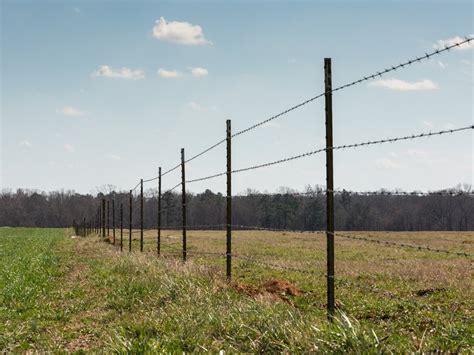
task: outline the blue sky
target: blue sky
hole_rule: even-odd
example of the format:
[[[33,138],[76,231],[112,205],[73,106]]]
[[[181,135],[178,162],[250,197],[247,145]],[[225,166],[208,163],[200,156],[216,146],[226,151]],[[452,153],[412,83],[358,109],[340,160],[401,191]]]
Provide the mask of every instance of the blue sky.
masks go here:
[[[227,2],[53,1],[2,1],[1,5],[1,188],[27,188],[44,190],[71,189],[81,192],[94,192],[107,183],[128,191],[140,180],[156,176],[158,165],[165,170],[179,163],[181,146],[189,157],[225,137],[225,119],[231,119],[234,132],[267,118],[323,91],[323,58],[332,57],[333,85],[337,86],[433,50],[437,44],[474,34],[472,1],[397,1]],[[473,46],[456,50],[390,74],[375,82],[361,84],[334,94],[334,143],[338,145],[467,125],[473,123]],[[355,190],[393,188],[429,190],[473,182],[473,144],[472,130],[452,135],[335,152],[335,187]],[[233,167],[237,169],[321,148],[324,144],[324,100],[319,100],[233,140]],[[325,162],[323,154],[265,169],[234,174],[233,191],[239,193],[248,188],[273,191],[284,185],[296,189],[325,182]],[[187,177],[191,179],[225,171],[225,150],[224,145],[187,165]],[[225,177],[187,186],[192,191],[212,190],[224,191]],[[179,183],[179,170],[163,179],[163,189]]]

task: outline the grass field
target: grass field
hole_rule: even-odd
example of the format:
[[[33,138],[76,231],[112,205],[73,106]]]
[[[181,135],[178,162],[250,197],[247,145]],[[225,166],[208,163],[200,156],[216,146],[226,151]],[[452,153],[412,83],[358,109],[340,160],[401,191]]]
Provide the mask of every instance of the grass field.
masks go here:
[[[225,258],[214,254],[225,252],[225,234],[221,231],[188,231],[188,262],[184,265],[179,259],[181,236],[180,231],[165,231],[162,240],[163,259],[155,256],[156,231],[145,232],[145,253],[139,253],[138,233],[133,235],[132,253],[128,253],[128,234],[124,239],[124,252],[95,236],[72,238],[72,230],[52,229],[0,228],[0,348],[3,352],[46,351],[166,352],[197,351],[265,352],[377,352],[446,351],[470,353],[474,352],[473,260],[466,257],[405,248],[391,247],[361,241],[336,238],[336,295],[339,315],[333,325],[325,320],[325,241],[323,235],[306,233],[255,232],[234,231],[233,253],[251,258],[233,259],[233,282],[225,282]],[[412,233],[370,232],[370,238],[470,253],[474,254],[474,232],[456,233],[440,232]]]

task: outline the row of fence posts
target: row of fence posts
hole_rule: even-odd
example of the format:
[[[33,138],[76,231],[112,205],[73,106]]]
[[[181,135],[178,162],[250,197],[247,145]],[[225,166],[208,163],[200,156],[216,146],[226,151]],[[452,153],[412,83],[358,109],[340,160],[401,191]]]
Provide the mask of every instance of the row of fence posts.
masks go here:
[[[324,62],[325,84],[325,116],[326,138],[326,181],[327,226],[326,230],[327,246],[327,306],[328,318],[332,320],[335,312],[334,271],[334,232],[333,159],[332,92],[331,58],[325,58]],[[78,225],[74,220],[73,224],[76,235],[86,236],[94,231],[105,239],[110,237],[110,203],[112,211],[112,244],[116,245],[115,231],[116,227],[115,212],[115,202],[103,198],[94,219],[88,221],[84,220]],[[226,277],[230,281],[232,273],[232,178],[231,155],[231,120],[226,120],[226,175],[227,179],[226,210]],[[182,259],[184,263],[187,258],[186,182],[185,165],[185,150],[181,147],[181,182],[182,240]],[[162,229],[161,220],[162,206],[161,202],[162,194],[162,178],[161,167],[158,167],[158,202],[156,251],[159,257],[161,253],[161,233]],[[144,212],[143,179],[140,179],[140,251],[144,252]],[[132,234],[133,190],[129,190],[129,220],[128,251],[132,252]],[[123,251],[123,205],[121,202],[120,207],[120,250]]]

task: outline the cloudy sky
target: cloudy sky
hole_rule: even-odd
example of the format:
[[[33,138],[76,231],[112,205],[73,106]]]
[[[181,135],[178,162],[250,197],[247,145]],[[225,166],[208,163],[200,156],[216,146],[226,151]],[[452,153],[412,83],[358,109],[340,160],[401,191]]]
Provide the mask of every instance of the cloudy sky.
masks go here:
[[[229,2],[69,1],[3,1],[1,5],[1,188],[25,188],[46,190],[69,189],[90,193],[106,183],[128,190],[140,180],[156,176],[158,165],[165,170],[179,163],[181,146],[190,157],[225,137],[225,120],[230,118],[235,132],[280,112],[323,91],[323,58],[332,57],[334,87],[346,83],[474,34],[472,1],[395,1]],[[465,46],[377,79],[334,93],[334,141],[336,145],[465,126],[473,123],[473,46]],[[429,190],[473,182],[473,130],[457,134],[335,152],[335,187],[356,190],[392,188]],[[324,99],[316,101],[233,140],[233,167],[237,169],[318,149],[324,145]],[[269,168],[236,174],[233,181],[235,193],[242,192],[247,188],[274,191],[282,185],[302,190],[306,185],[325,184],[325,156],[321,154]],[[192,179],[225,171],[225,146],[221,146],[187,165],[187,178]],[[225,176],[187,186],[191,191],[224,190]],[[180,174],[178,170],[163,179],[163,189],[177,184]]]

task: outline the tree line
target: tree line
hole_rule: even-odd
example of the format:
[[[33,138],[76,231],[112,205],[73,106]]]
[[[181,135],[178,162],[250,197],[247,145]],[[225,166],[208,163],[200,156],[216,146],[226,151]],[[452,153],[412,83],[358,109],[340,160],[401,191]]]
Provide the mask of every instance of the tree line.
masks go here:
[[[335,221],[337,230],[377,230],[410,231],[431,230],[464,231],[474,230],[474,199],[470,192],[471,186],[458,186],[457,188],[443,191],[461,195],[449,196],[440,193],[426,196],[411,195],[405,196],[380,194],[367,196],[343,191],[335,195]],[[3,191],[0,196],[0,226],[23,227],[70,227],[73,222],[95,216],[103,198],[109,201],[111,222],[112,220],[112,200],[114,201],[116,225],[119,226],[119,207],[123,205],[124,227],[129,228],[129,194],[124,192],[116,192],[111,187],[107,193],[79,194],[72,191],[57,191],[49,193],[29,190]],[[319,187],[308,187],[303,195],[288,188],[282,188],[276,193],[264,193],[248,189],[245,194],[233,196],[233,225],[295,230],[324,230],[326,226],[326,198]],[[187,193],[187,226],[224,224],[226,220],[226,196],[206,190],[201,193]],[[162,227],[177,228],[181,225],[181,194],[173,192],[168,192],[162,196]],[[158,203],[156,190],[147,190],[144,195],[144,227],[148,229],[157,227]],[[138,228],[140,215],[140,197],[135,193],[132,200],[132,222],[134,228]]]

